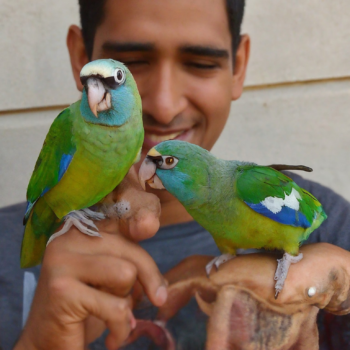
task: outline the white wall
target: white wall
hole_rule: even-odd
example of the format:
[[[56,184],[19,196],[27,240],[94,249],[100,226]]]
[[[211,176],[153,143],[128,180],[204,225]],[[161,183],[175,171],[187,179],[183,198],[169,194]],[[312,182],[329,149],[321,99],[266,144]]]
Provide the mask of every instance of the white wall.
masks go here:
[[[284,0],[247,0],[247,6],[244,27],[244,31],[250,34],[252,38],[252,59],[250,63],[247,81],[248,86],[257,86],[278,83],[303,82],[311,80],[330,79],[350,77],[350,47],[349,43],[350,33],[350,24],[349,20],[350,4],[349,0],[296,0],[292,1]]]
[[[73,80],[70,68],[68,54],[65,44],[67,31],[70,24],[79,24],[77,0],[61,0],[57,1],[41,0],[30,1],[26,0],[1,0],[0,13],[0,75],[1,79],[0,94],[0,111],[16,109],[21,109],[62,105],[66,105],[79,98]]]
[[[350,23],[347,15],[350,11],[350,2],[346,0],[331,1],[309,0],[247,0],[244,31],[252,36],[252,54],[244,94],[240,100],[233,103],[230,117],[226,129],[213,151],[224,158],[254,161],[261,164],[280,163],[304,164],[315,168],[313,173],[304,175],[331,187],[350,200],[350,167],[348,153],[350,149],[350,120],[348,116],[350,109]],[[0,132],[0,207],[25,200],[26,187],[49,125],[61,109],[79,98],[71,74],[65,39],[68,26],[72,23],[79,23],[77,0],[44,1],[1,0],[0,15]]]

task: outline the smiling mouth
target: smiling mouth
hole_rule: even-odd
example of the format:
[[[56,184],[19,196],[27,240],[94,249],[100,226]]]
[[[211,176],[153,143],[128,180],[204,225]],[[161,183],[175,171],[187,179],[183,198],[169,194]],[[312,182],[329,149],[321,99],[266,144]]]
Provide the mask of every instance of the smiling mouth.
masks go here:
[[[161,135],[149,133],[146,132],[146,137],[152,141],[153,142],[158,143],[169,140],[172,140],[176,138],[185,132],[184,130],[182,131],[176,132],[164,135]]]

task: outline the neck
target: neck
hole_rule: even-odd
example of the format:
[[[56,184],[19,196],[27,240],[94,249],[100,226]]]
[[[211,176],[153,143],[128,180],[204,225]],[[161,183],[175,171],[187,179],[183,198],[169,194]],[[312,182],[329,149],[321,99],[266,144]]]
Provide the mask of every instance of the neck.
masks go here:
[[[157,195],[160,200],[161,204],[161,208],[160,225],[163,226],[182,223],[193,221],[192,217],[186,210],[182,204],[172,195],[168,191],[150,190],[153,194]],[[225,161],[219,160],[220,164],[217,168],[217,171],[212,172],[212,179],[214,184],[218,181],[225,186],[231,188],[233,184],[233,174],[237,166],[241,164],[241,162],[231,161]],[[227,193],[232,193],[228,189]],[[212,190],[216,191],[214,188]]]
[[[214,166],[210,168],[209,175],[209,182],[208,195],[204,204],[206,207],[210,203],[209,205],[214,208],[217,207],[216,209],[221,210],[220,208],[224,208],[226,204],[232,200],[232,196],[234,192],[232,190],[234,183],[235,176],[235,172],[238,166],[243,163],[236,161],[232,161],[217,159]],[[221,201],[217,201],[218,197]]]

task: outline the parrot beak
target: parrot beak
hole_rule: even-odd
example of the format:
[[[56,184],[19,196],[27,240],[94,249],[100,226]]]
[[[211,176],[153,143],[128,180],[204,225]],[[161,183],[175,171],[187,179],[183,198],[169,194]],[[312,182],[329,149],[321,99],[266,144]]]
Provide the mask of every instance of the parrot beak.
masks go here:
[[[157,152],[153,147],[148,153],[141,166],[139,172],[139,181],[141,185],[144,190],[146,189],[146,182],[148,183],[151,188],[158,189],[165,189],[165,188],[162,183],[158,176],[156,174],[157,165],[157,161],[161,156],[159,152]]]
[[[111,95],[105,88],[101,81],[97,78],[92,77],[87,80],[86,85],[87,94],[89,107],[94,115],[98,118],[97,112],[107,110],[111,108]]]

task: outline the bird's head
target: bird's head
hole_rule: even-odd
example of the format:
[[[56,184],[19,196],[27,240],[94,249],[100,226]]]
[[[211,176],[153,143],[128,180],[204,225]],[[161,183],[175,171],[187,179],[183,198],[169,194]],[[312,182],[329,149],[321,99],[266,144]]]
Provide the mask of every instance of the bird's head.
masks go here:
[[[82,97],[81,108],[81,112],[86,121],[97,124],[112,126],[121,126],[128,120],[136,108],[137,113],[139,113],[141,119],[141,101],[134,78],[126,66],[120,62],[110,59],[100,59],[88,63],[82,69],[80,73],[80,79],[84,87]]]
[[[205,198],[209,187],[208,183],[209,179],[210,166],[216,158],[206,150],[196,145],[184,141],[174,140],[161,142],[151,149],[148,153],[140,168],[139,175],[139,180],[144,189],[147,182],[151,188],[160,189],[165,189],[175,196],[181,203],[190,205],[195,200],[199,198]]]

